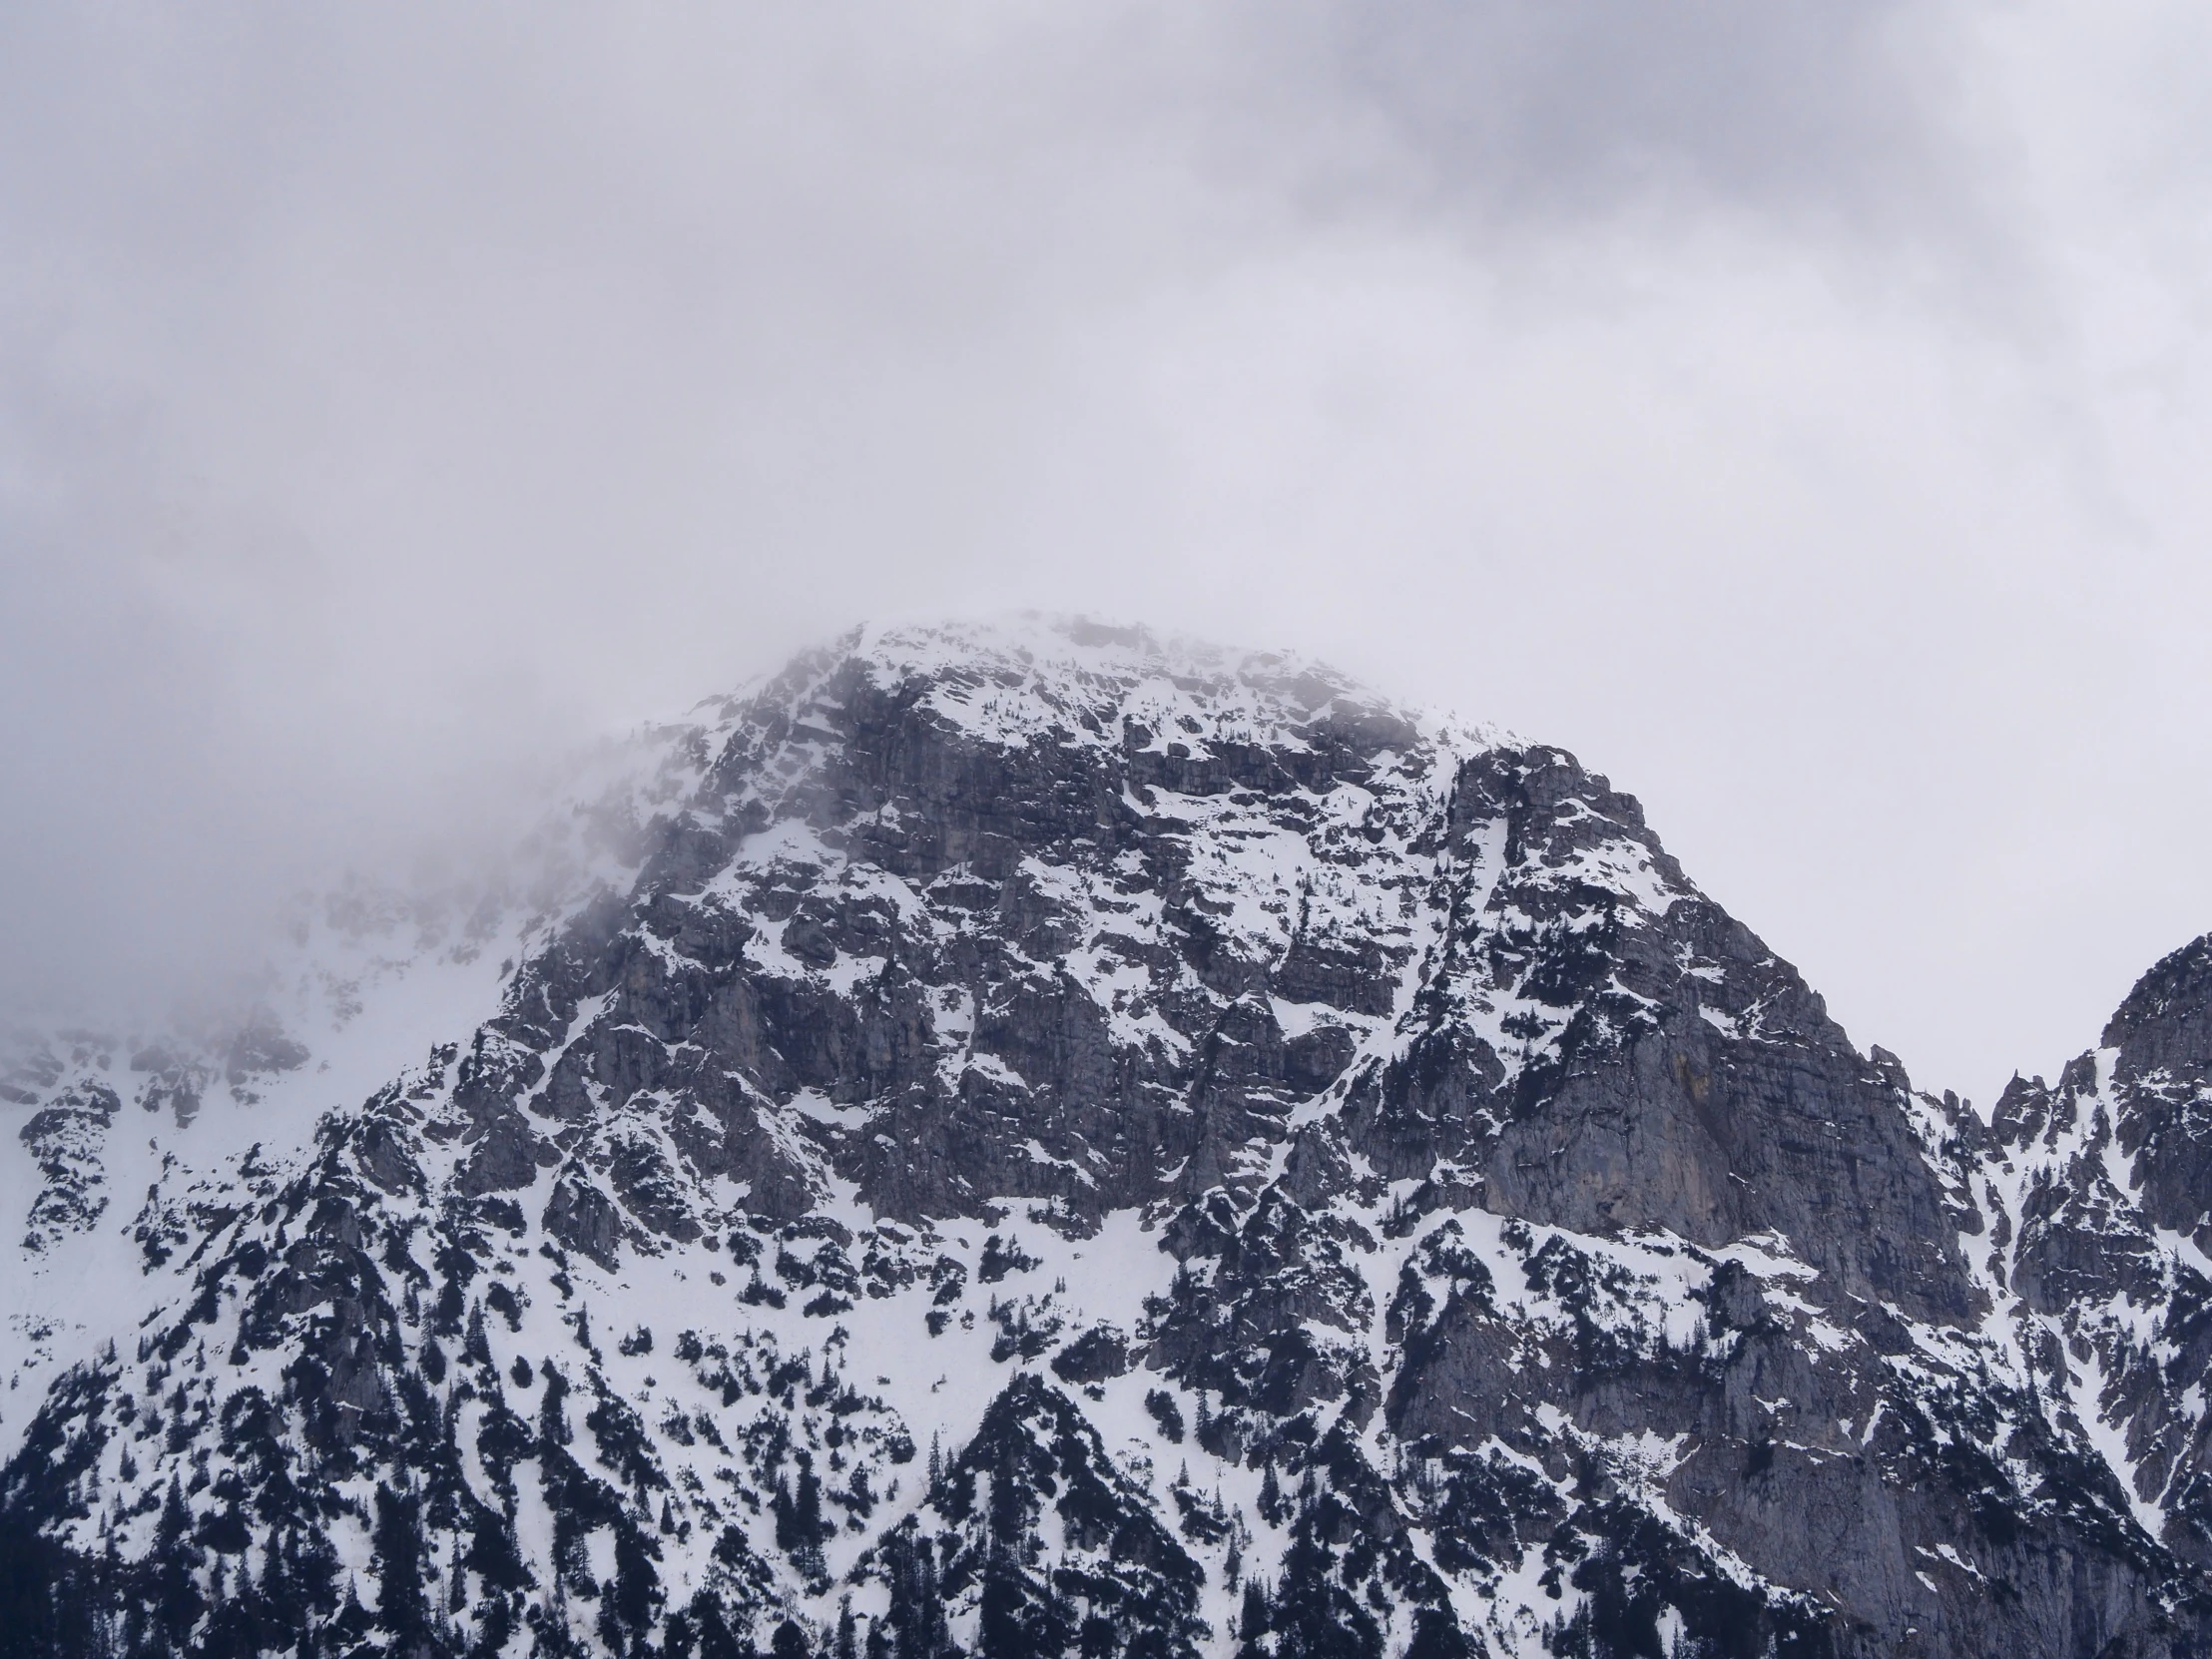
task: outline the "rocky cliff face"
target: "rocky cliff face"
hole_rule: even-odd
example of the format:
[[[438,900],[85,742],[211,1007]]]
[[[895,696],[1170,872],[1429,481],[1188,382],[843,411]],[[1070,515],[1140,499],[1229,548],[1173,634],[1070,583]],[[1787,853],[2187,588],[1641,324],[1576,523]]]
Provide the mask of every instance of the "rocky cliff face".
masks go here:
[[[2056,1088],[2015,1082],[1990,1125],[1854,1046],[1793,969],[1692,885],[1625,797],[1561,752],[1413,717],[1313,666],[1071,624],[857,634],[653,740],[523,890],[314,1003],[323,1024],[377,1026],[328,1073],[300,1017],[136,1051],[82,1034],[29,1048],[8,1087],[20,1117],[3,1503],[14,1645],[39,1652],[777,1655],[2183,1654],[2203,1649],[2212,1542],[2203,1382],[2212,1356],[2212,944],[2160,963]]]

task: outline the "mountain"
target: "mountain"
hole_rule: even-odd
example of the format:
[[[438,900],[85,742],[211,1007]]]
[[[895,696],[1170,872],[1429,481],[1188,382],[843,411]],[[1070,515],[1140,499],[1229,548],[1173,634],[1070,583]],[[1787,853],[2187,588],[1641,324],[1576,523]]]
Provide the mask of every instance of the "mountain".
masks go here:
[[[2211,1639],[2212,939],[2160,962],[2058,1084],[2014,1080],[1988,1121],[1852,1043],[1797,972],[1693,885],[1624,795],[1561,751],[1401,710],[1320,666],[1066,621],[857,632],[638,743],[492,891],[427,903],[352,893],[313,914],[252,1017],[167,1040],[50,1032],[23,1043],[2,1096],[17,1119],[0,1431],[0,1650],[37,1654],[1100,1656],[2197,1655]]]

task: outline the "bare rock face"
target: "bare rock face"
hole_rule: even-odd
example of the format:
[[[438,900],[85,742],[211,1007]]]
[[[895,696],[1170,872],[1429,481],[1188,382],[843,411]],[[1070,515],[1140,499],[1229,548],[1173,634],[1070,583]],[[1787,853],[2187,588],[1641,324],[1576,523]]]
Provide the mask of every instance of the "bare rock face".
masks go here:
[[[2179,949],[2146,972],[2106,1027],[2099,1046],[2067,1065],[2055,1086],[2015,1077],[1999,1101],[1980,1186],[1994,1225],[1986,1276],[2012,1289],[2016,1342],[2056,1416],[2097,1444],[2142,1527],[2199,1569],[2212,1559],[2212,1482],[2202,1403],[2212,1362],[2212,1265],[2205,1253],[2212,1178],[2212,935]]]
[[[1915,1095],[1894,1056],[1858,1050],[1795,971],[1693,886],[1625,796],[1562,752],[1398,710],[1322,668],[1073,623],[858,633],[668,731],[586,808],[574,860],[440,950],[438,972],[506,959],[443,1002],[415,1055],[351,1096],[316,1096],[317,1047],[266,1017],[198,1048],[48,1043],[15,1067],[29,1292],[78,1272],[103,1293],[71,1329],[23,1311],[0,1515],[26,1651],[975,1655],[2172,1655],[2204,1651],[2212,1532],[2203,1384],[2212,1357],[2212,944],[2159,964],[2056,1088],[2016,1082],[1987,1125],[1955,1100]]]

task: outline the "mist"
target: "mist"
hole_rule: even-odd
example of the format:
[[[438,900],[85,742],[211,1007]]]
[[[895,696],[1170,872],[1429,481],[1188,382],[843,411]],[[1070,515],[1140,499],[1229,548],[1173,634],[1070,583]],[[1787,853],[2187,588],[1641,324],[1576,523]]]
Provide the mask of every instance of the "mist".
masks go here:
[[[344,873],[483,856],[519,828],[564,754],[741,682],[859,619],[1070,609],[1325,657],[1389,692],[1568,747],[1632,793],[1699,883],[1803,968],[1856,1037],[1976,1098],[2080,1050],[2143,967],[2212,923],[2212,669],[2208,617],[2212,20],[2185,5],[1426,3],[969,4],[938,7],[16,7],[0,30],[0,1018],[153,1003],[250,961],[284,896]]]

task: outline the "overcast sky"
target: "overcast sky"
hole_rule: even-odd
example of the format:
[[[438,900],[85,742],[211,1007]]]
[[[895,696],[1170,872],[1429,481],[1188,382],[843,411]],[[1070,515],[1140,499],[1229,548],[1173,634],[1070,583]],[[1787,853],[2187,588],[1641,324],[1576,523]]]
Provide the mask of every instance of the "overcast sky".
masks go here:
[[[1373,0],[847,3],[814,5],[5,7],[0,28],[0,1004],[189,980],[228,958],[276,892],[440,835],[484,833],[549,754],[732,685],[862,616],[1073,608],[1324,656],[1391,691],[1565,745],[1638,796],[1695,878],[1805,970],[1858,1040],[1898,1049],[1922,1084],[1975,1095],[2076,1053],[2151,959],[2212,925],[2212,13],[2200,5]]]

